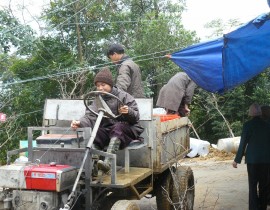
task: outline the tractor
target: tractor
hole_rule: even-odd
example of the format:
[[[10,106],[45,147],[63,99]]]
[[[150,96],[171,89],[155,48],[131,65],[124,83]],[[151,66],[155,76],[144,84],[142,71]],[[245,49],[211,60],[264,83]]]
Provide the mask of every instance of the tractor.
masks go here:
[[[100,122],[103,117],[115,117],[108,108],[99,91],[92,91],[82,99],[45,99],[42,127],[28,127],[28,147],[7,151],[7,164],[0,167],[0,210],[66,210],[70,209],[79,210],[133,210],[140,209],[138,203],[134,200],[139,200],[146,196],[151,197],[156,196],[157,210],[171,210],[175,209],[192,210],[194,203],[195,189],[193,172],[190,167],[181,166],[181,160],[190,152],[189,137],[189,131],[191,124],[188,117],[179,117],[169,118],[165,115],[153,115],[153,100],[146,98],[136,98],[140,114],[140,124],[145,128],[142,136],[145,141],[132,141],[128,147],[113,154],[91,148]],[[95,114],[98,116],[94,128],[79,128],[73,131],[70,126],[71,120],[78,119],[85,114],[85,109],[89,109],[89,104],[95,97],[99,102],[99,111]],[[94,154],[102,158],[107,157],[111,160],[111,173],[93,175],[94,161]],[[27,159],[23,161],[19,157],[15,162],[11,162],[23,153],[27,153]]]

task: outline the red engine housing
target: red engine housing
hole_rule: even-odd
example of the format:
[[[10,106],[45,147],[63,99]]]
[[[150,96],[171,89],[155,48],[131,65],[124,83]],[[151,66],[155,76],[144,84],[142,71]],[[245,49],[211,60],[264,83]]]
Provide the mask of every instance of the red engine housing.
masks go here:
[[[65,189],[74,183],[74,181],[76,177],[76,168],[68,165],[45,164],[44,164],[39,164],[41,165],[26,166],[24,169],[24,174],[26,182],[26,187],[27,189],[31,189],[49,191],[55,191],[59,192]]]

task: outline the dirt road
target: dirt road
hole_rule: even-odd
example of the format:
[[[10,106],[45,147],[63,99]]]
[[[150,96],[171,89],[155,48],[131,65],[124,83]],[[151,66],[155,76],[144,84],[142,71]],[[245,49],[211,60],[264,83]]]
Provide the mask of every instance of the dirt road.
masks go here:
[[[231,164],[232,160],[219,161],[213,160],[200,160],[196,159],[187,159],[181,164],[186,165],[191,167],[193,171],[195,180],[195,201],[194,210],[248,210],[248,184],[247,179],[246,164],[239,164],[237,169],[233,168]],[[156,209],[155,198],[148,199],[144,198],[143,200],[139,202],[141,210],[152,210]]]
[[[223,161],[206,161],[192,162],[192,159],[191,162],[187,162],[184,164],[190,165],[193,170],[194,174],[195,182],[195,204],[194,209],[221,210],[248,210],[248,185],[246,168],[246,164],[239,164],[237,169],[233,168],[231,164],[232,162],[231,160]]]

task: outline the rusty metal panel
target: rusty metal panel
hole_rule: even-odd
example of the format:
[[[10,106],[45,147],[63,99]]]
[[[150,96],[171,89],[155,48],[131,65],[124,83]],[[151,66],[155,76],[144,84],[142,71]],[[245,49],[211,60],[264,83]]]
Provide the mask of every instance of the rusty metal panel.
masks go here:
[[[66,120],[71,120],[78,119],[84,115],[85,113],[85,107],[83,101],[84,100],[73,100],[53,99],[47,99],[45,103],[44,110],[44,114],[43,118],[46,119]]]
[[[155,137],[156,129],[155,124],[155,120],[151,120],[153,121],[142,121],[141,123],[145,129],[142,135],[143,139],[144,137],[144,142],[145,146],[138,149],[133,150],[129,150],[130,160],[130,167],[135,167],[152,168],[152,162],[155,157],[155,153],[154,153],[156,146]],[[121,150],[117,152],[117,165],[125,166],[124,165],[125,157],[124,150]]]
[[[48,148],[47,150],[43,150],[44,148],[41,150],[33,150],[33,161],[38,160],[41,162],[39,163],[45,163],[43,164],[54,162],[57,164],[69,165],[74,166],[78,168],[80,167],[85,153],[85,149],[80,149],[74,150],[68,149],[64,149]]]
[[[160,145],[162,146],[161,163],[162,165],[165,164],[170,161],[173,160],[177,161],[178,156],[180,155],[189,149],[188,143],[188,139],[187,137],[189,136],[188,131],[189,131],[187,126],[183,127],[181,127],[168,133],[164,134],[163,135],[162,141]]]
[[[59,195],[55,192],[50,192],[34,191],[14,190],[13,191],[13,196],[12,201],[13,205],[15,208],[15,210],[34,210],[41,209],[41,208],[50,210],[55,209],[59,209],[61,200],[59,199]]]
[[[189,149],[189,121],[186,117],[184,118],[176,119],[168,121],[162,122],[158,119],[156,119],[149,121],[148,130],[144,132],[144,138],[148,141],[147,144],[148,146],[138,149],[134,150],[130,150],[130,167],[148,167],[152,168],[156,171],[162,171],[164,167],[168,167],[167,163],[171,161],[177,161],[182,154]],[[124,154],[123,150],[118,152],[117,161],[118,165],[124,165]]]
[[[157,147],[156,147],[154,152],[156,156],[154,160],[154,171],[162,171],[166,167],[169,162],[176,161],[178,159],[184,157],[180,157],[183,152],[189,149],[189,128],[190,122],[188,118],[184,117],[179,119],[175,119],[162,122],[160,120],[158,116],[156,119],[156,139],[155,139]]]
[[[1,166],[0,168],[0,172],[1,188],[9,188],[22,189],[26,189],[26,184],[25,180],[24,171],[25,165],[13,164],[14,165],[9,165]]]

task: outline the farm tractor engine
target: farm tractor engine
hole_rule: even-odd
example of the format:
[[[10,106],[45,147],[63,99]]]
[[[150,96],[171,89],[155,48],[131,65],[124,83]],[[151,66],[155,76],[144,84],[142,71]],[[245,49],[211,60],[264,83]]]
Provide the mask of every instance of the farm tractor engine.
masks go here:
[[[0,178],[1,182],[0,197],[0,210],[17,210],[21,209],[36,210],[55,210],[60,208],[66,202],[72,186],[76,178],[77,172],[76,168],[68,165],[58,165],[54,163],[48,164],[37,164],[35,165],[27,163],[19,163],[0,167]]]

